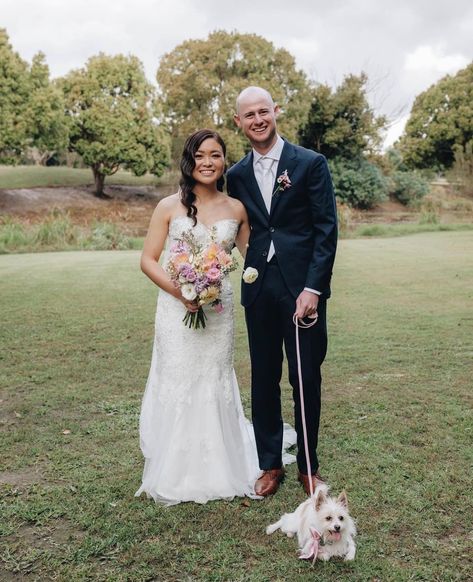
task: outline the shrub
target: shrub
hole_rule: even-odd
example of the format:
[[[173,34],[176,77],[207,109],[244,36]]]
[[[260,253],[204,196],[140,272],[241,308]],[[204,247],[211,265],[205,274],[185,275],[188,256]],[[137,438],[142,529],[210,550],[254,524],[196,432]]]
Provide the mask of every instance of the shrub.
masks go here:
[[[386,199],[388,191],[388,184],[386,179],[378,167],[363,158],[359,158],[351,160],[340,158],[335,158],[329,162],[337,198],[342,202],[359,209],[367,209],[371,208],[380,202]]]
[[[411,171],[395,171],[391,178],[390,192],[398,201],[405,205],[411,205],[421,200],[430,191],[429,183],[418,173]]]
[[[83,239],[82,244],[83,248],[86,248],[98,250],[121,250],[130,249],[134,246],[132,240],[123,233],[115,224],[104,222],[98,222],[93,226],[92,231],[87,237]]]

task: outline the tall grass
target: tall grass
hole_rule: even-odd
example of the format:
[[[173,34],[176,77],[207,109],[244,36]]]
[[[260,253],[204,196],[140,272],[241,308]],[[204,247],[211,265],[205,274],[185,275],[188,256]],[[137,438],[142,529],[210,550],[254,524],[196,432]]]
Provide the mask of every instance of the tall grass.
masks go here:
[[[67,213],[53,211],[44,221],[35,225],[26,225],[16,221],[10,217],[4,217],[0,223],[0,254],[23,252],[68,250],[86,249],[91,250],[121,250],[137,248],[137,241],[125,235],[116,224],[105,222],[95,222],[88,228],[76,226]]]

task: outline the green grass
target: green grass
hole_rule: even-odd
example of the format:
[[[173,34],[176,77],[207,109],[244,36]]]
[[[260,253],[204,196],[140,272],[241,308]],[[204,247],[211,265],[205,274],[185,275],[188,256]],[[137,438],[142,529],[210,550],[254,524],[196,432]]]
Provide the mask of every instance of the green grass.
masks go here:
[[[357,559],[349,564],[336,560],[312,567],[297,559],[295,541],[278,534],[267,538],[263,529],[283,512],[294,509],[304,498],[292,465],[278,495],[263,501],[212,502],[204,506],[185,504],[167,509],[133,496],[140,482],[142,463],[137,432],[139,408],[150,361],[156,290],[139,271],[137,251],[48,253],[0,257],[1,334],[0,359],[1,408],[0,579],[124,581],[166,580],[255,581],[460,581],[471,579],[471,380],[473,373],[472,311],[473,267],[473,231],[428,233],[397,238],[344,240],[340,245],[329,312],[330,346],[325,368],[320,448],[321,468],[336,492],[346,488],[359,531]],[[243,315],[237,308],[236,365],[245,408],[248,412],[248,360]],[[283,384],[284,417],[291,422],[290,390]]]
[[[374,237],[393,237],[404,236],[413,234],[430,232],[463,231],[473,230],[473,223],[452,224],[434,223],[421,223],[389,224],[375,224],[359,226],[355,230],[342,233],[343,238]]]
[[[9,188],[7,189],[59,186],[65,187],[72,186],[82,186],[93,185],[94,181],[91,169],[84,169],[70,168],[62,166],[53,167],[31,166],[4,166],[0,165],[0,188]],[[166,173],[159,179],[150,174],[139,177],[135,176],[130,172],[121,170],[112,176],[108,176],[105,181],[105,186],[110,185],[130,185],[137,186],[156,185],[168,179]]]
[[[80,227],[73,223],[68,213],[53,211],[40,223],[31,225],[19,222],[8,216],[0,219],[0,254],[65,250],[114,250],[137,249],[142,247],[143,239],[128,237],[115,223],[95,221],[87,227]]]

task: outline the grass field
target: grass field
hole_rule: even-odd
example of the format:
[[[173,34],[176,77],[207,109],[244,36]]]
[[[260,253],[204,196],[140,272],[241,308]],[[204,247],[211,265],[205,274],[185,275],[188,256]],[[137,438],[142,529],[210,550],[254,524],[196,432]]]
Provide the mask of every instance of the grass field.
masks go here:
[[[62,166],[45,167],[41,166],[8,166],[0,165],[0,188],[14,189],[17,188],[31,188],[55,186],[60,186],[64,187],[93,185],[94,181],[91,169],[81,169]],[[166,174],[159,179],[150,174],[139,177],[135,176],[130,172],[121,170],[112,176],[108,176],[105,181],[105,186],[114,184],[121,185],[132,185],[137,186],[156,185],[164,179],[166,179]]]
[[[202,506],[186,504],[167,509],[133,496],[140,482],[142,462],[137,433],[139,408],[150,361],[156,291],[138,270],[138,252],[75,252],[0,256],[1,336],[0,356],[1,412],[1,459],[0,580],[128,581],[163,580],[258,581],[465,581],[472,578],[471,546],[472,388],[473,366],[473,231],[426,233],[390,239],[342,240],[336,263],[333,294],[329,307],[330,345],[325,368],[320,450],[321,468],[336,492],[346,488],[359,531],[357,560],[350,564],[335,560],[314,565],[297,560],[295,541],[276,534],[267,538],[263,529],[283,512],[294,509],[304,498],[292,465],[278,495],[263,501],[218,501]],[[237,308],[236,364],[244,405],[248,412],[248,362],[243,315]],[[291,422],[290,390],[284,384],[284,413]]]

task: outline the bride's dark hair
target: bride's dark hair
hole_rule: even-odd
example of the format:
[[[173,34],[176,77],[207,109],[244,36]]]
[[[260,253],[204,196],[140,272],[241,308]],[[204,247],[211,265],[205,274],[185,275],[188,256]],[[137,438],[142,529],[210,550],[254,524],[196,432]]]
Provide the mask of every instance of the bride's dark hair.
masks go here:
[[[196,198],[193,189],[196,183],[192,176],[193,171],[195,167],[195,155],[200,146],[205,140],[210,138],[215,140],[221,147],[225,158],[226,152],[226,147],[224,142],[220,135],[216,132],[208,129],[203,129],[195,132],[188,137],[185,143],[180,163],[181,176],[179,184],[180,186],[180,199],[182,203],[187,209],[187,216],[192,218],[195,226],[197,222],[197,209],[194,203]],[[223,191],[225,181],[223,175],[217,180],[217,190]]]

